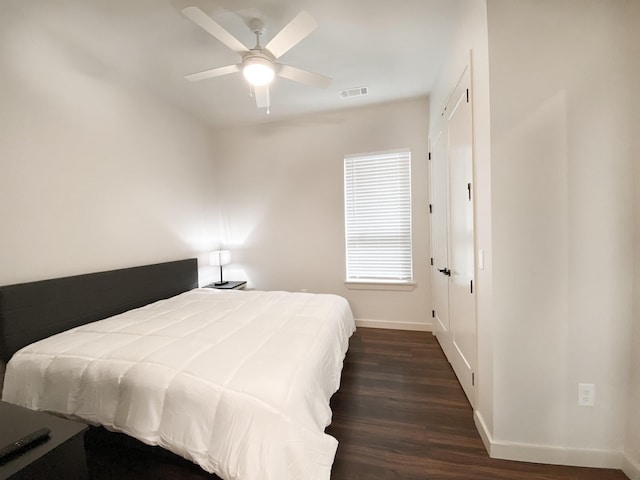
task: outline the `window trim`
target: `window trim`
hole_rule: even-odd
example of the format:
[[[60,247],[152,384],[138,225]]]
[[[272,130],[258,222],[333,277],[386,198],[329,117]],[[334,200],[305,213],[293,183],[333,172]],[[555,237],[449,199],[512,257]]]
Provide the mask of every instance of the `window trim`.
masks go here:
[[[400,280],[396,282],[386,281],[388,280],[374,281],[365,281],[345,280],[344,283],[347,289],[352,290],[375,290],[398,291],[412,291],[418,286],[414,281],[404,281]]]

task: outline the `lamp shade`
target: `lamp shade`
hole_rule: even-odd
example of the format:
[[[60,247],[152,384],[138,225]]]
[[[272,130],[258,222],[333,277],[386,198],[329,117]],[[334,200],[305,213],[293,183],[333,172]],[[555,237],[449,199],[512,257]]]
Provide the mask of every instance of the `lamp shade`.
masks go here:
[[[226,265],[231,263],[231,255],[229,250],[217,250],[219,251],[214,251],[209,254],[209,261],[211,265],[215,266],[219,266]]]

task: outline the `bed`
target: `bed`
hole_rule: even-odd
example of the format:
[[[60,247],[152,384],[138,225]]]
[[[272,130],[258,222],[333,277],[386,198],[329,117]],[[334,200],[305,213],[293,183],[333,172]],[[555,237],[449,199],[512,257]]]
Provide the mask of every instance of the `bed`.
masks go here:
[[[197,288],[197,261],[191,259],[182,261],[0,288],[1,358],[8,360],[3,391],[3,400],[37,410],[49,411],[127,434],[147,444],[161,446],[228,480],[328,480],[338,441],[323,432],[331,421],[330,396],[338,389],[343,360],[355,326],[348,303],[340,296],[302,293],[247,291],[224,291]]]

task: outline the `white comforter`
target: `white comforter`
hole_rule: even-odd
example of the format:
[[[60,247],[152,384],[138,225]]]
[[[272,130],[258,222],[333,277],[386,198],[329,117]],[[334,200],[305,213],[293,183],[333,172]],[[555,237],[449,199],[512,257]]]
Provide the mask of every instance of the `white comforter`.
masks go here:
[[[347,301],[339,296],[280,292],[222,292],[210,289],[195,289],[184,294],[59,334],[28,346],[16,353],[8,364],[3,393],[3,400],[33,409],[51,411],[103,425],[112,430],[123,432],[148,444],[161,446],[195,462],[203,468],[228,480],[328,480],[338,441],[323,432],[331,420],[330,397],[338,389],[343,361],[349,338],[356,327]]]

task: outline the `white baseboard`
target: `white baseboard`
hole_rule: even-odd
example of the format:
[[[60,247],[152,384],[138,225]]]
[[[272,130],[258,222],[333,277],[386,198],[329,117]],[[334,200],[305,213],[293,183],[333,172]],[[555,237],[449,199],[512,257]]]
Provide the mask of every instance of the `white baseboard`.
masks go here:
[[[432,324],[428,323],[406,322],[398,322],[381,320],[355,319],[356,327],[380,328],[384,329],[409,330],[414,331],[423,331],[432,332]]]
[[[623,467],[623,456],[621,452],[604,450],[569,448],[546,445],[527,444],[512,442],[496,441],[492,436],[479,412],[474,411],[474,422],[484,444],[491,458],[547,464],[618,469]],[[640,480],[633,477],[629,477],[635,480]]]
[[[480,436],[486,450],[490,455],[491,447],[491,437],[489,431],[483,418],[479,411],[474,409],[473,413],[473,417],[476,428]]]
[[[625,455],[622,462],[622,471],[632,480],[640,480],[640,463],[635,462]]]

